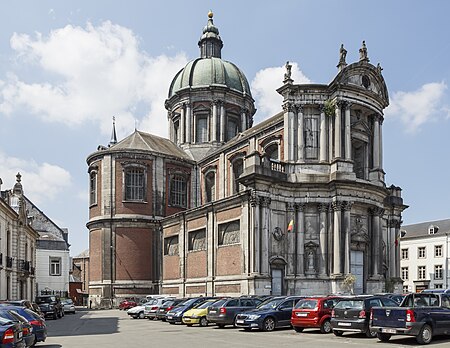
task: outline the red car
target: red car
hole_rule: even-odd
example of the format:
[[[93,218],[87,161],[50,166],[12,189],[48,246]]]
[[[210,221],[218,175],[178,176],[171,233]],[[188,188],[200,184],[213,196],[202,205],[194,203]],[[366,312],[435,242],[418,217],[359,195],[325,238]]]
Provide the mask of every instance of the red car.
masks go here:
[[[339,297],[316,297],[301,299],[296,305],[292,311],[291,320],[291,324],[296,332],[302,332],[304,328],[320,328],[321,333],[330,333],[332,330],[330,322],[332,308],[343,298]]]
[[[119,309],[122,310],[127,310],[133,307],[135,307],[137,306],[137,302],[134,300],[130,299],[126,299],[122,301],[121,301],[119,305]]]

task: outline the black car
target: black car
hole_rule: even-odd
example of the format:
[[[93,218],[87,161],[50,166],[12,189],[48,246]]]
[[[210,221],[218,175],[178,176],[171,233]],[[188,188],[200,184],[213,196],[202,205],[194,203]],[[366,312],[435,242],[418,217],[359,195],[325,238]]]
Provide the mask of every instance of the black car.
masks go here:
[[[166,321],[172,324],[178,323],[182,323],[182,317],[185,312],[190,309],[202,303],[207,300],[213,298],[211,297],[197,297],[195,298],[191,298],[187,299],[183,302],[174,307],[166,313]]]
[[[183,298],[181,299],[172,299],[166,302],[160,307],[156,313],[156,319],[159,320],[166,321],[166,313],[187,299]]]
[[[19,322],[10,320],[11,319],[4,318],[0,316],[0,347],[15,348],[25,348],[25,343],[23,339],[22,325]]]
[[[376,337],[376,333],[369,330],[370,313],[372,307],[396,307],[397,303],[391,299],[384,296],[356,296],[343,299],[333,308],[332,313],[331,324],[333,332],[336,336],[342,336],[344,332],[360,332],[366,334],[367,337]]]
[[[216,324],[219,328],[223,328],[227,325],[235,325],[235,321],[237,314],[249,310],[253,309],[262,302],[260,299],[252,297],[241,297],[239,298],[227,298],[219,300],[212,305],[208,308],[207,317],[208,322]]]
[[[256,328],[265,331],[271,331],[276,328],[289,326],[291,325],[290,321],[293,308],[300,299],[305,298],[300,296],[282,296],[272,298],[265,301],[260,304],[254,309],[243,313],[239,313],[236,318],[235,325],[242,328],[247,331]]]
[[[60,318],[64,316],[64,310],[60,300],[59,296],[51,295],[36,296],[36,302],[41,310],[45,317],[51,317],[54,319]]]
[[[35,335],[33,332],[33,328],[29,321],[25,318],[13,310],[6,308],[8,307],[0,306],[0,317],[7,319],[11,321],[14,321],[21,324],[22,328],[22,334],[23,340],[25,344],[25,347],[31,347],[35,342]]]

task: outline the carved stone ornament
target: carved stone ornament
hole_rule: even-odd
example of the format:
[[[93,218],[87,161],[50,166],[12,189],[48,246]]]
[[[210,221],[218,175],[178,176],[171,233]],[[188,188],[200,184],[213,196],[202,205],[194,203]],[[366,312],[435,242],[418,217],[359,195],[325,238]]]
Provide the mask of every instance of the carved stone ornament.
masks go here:
[[[280,241],[284,238],[285,234],[283,230],[279,227],[275,227],[273,231],[272,232],[273,237],[276,241]]]

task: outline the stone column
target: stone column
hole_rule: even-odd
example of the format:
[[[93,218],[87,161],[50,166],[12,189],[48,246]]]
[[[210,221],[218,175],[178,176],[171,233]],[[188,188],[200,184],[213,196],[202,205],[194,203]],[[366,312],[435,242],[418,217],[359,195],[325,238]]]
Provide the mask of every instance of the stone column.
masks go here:
[[[383,215],[384,209],[378,207],[374,207],[376,208],[371,209],[372,219],[373,220],[372,225],[372,248],[373,276],[377,277],[382,274],[382,243],[381,218],[379,218]]]
[[[380,130],[379,119],[378,115],[374,115],[374,127],[373,148],[373,169],[379,169],[380,167]]]
[[[328,121],[328,159],[330,162],[334,158],[334,154],[333,150],[334,140],[333,136],[334,132],[333,118],[329,116]]]
[[[329,275],[333,273],[333,261],[334,252],[333,254],[334,248],[334,212],[332,204],[328,204],[328,239],[327,237],[328,243],[328,251],[327,256],[328,260],[327,265],[327,274]]]
[[[260,199],[254,191],[249,198],[252,211],[253,224],[252,235],[253,242],[251,246],[253,253],[251,253],[253,257],[253,265],[252,269],[253,273],[260,273],[260,261],[261,255],[260,257],[261,252],[260,243]]]
[[[351,247],[351,212],[351,208],[353,204],[352,202],[346,202],[343,207],[344,209],[344,231],[345,235],[344,242],[345,243],[344,248],[344,274],[348,274],[351,273],[351,251],[350,253]]]
[[[297,109],[298,128],[297,133],[297,158],[299,162],[303,162],[304,160],[304,149],[305,145],[304,138],[304,119],[303,108],[300,104],[299,106],[298,104]]]
[[[332,203],[332,205],[334,212],[334,220],[333,243],[333,274],[338,275],[342,274],[341,261],[341,253],[343,252],[341,246],[341,218],[342,202],[336,201]]]
[[[288,251],[287,260],[287,275],[295,275],[296,271],[296,252],[295,254],[296,246],[296,238],[295,240],[296,235],[295,231],[297,228],[297,222],[295,218],[295,208],[294,203],[288,202],[286,208],[287,212],[286,213],[287,221],[286,225],[287,227],[292,219],[294,222],[294,230],[290,231],[287,231],[287,236],[286,234]]]
[[[347,160],[351,160],[352,155],[351,140],[351,117],[350,112],[352,104],[353,103],[347,102],[345,105],[345,159]]]
[[[294,154],[295,145],[294,136],[294,114],[295,106],[290,102],[286,102],[288,103],[283,104],[284,116],[284,147],[285,161],[292,161],[295,159]]]
[[[187,143],[191,143],[192,141],[192,135],[191,131],[192,123],[191,106],[190,102],[188,102],[184,105],[186,105],[186,116],[185,114],[186,122],[186,137],[185,142]]]
[[[328,204],[321,203],[318,208],[319,208],[320,219],[319,242],[320,247],[319,264],[319,273],[322,277],[326,275],[327,253],[327,241],[328,235],[327,231],[328,227],[328,219],[327,214],[328,208]]]
[[[245,131],[247,129],[246,114],[246,109],[242,108],[241,111],[241,132]]]
[[[341,113],[342,101],[338,101],[336,104],[335,113],[335,117],[334,138],[334,158],[341,158],[342,156],[341,152],[342,150],[341,146],[342,142],[341,137],[342,132],[341,131],[341,125],[342,117]]]
[[[183,104],[181,108],[180,116],[179,131],[180,136],[178,142],[181,144],[185,143],[185,105]]]
[[[383,118],[380,114],[379,119],[379,168],[382,169],[383,169],[383,149],[382,130]]]
[[[169,127],[169,136],[170,140],[174,141],[175,140],[174,131],[174,124],[171,111],[170,113],[169,111],[168,115]]]
[[[216,100],[214,100],[212,104],[212,113],[211,140],[212,142],[216,142],[217,140],[217,130],[218,122],[217,107],[218,101]]]
[[[305,271],[304,264],[304,252],[305,230],[305,225],[304,210],[305,204],[296,204],[297,210],[297,219],[298,223],[296,233],[297,231],[297,274],[300,276],[304,276]]]
[[[262,216],[261,221],[261,273],[265,274],[269,274],[269,233],[270,235],[269,228],[269,219],[270,213],[269,208],[271,201],[271,197],[261,197]]]
[[[224,103],[225,102],[221,102],[220,105],[220,142],[225,142],[226,140],[226,113]]]
[[[323,104],[319,106],[320,112],[320,151],[319,158],[320,162],[326,162],[327,160],[327,151],[326,144],[327,146],[326,138],[327,134],[326,123],[326,119],[324,106]]]

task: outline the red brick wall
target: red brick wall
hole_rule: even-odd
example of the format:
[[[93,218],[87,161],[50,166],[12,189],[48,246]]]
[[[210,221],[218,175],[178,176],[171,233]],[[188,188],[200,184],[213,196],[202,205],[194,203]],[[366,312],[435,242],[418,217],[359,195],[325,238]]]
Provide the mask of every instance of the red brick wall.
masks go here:
[[[232,285],[216,285],[215,287],[215,291],[218,295],[222,293],[224,294],[227,293],[240,293],[241,291],[241,287],[239,284],[236,284]]]
[[[240,207],[236,207],[231,209],[218,212],[217,213],[217,220],[218,224],[219,224],[224,221],[228,221],[234,219],[240,219],[242,211],[242,208]]]
[[[202,217],[197,219],[189,220],[187,223],[187,227],[188,231],[190,231],[198,229],[204,227],[206,227],[207,221],[206,217]]]
[[[90,257],[89,278],[90,281],[102,281],[102,229],[96,230],[91,230],[89,234],[89,243]]]
[[[188,295],[193,294],[205,294],[206,292],[206,287],[204,286],[186,286],[186,292]]]
[[[153,280],[152,267],[153,250],[152,241],[153,232],[151,229],[137,228],[116,228],[116,280]]]
[[[115,172],[116,192],[115,196],[116,204],[116,214],[131,214],[152,215],[153,209],[152,201],[153,181],[153,172],[152,161],[148,160],[144,161],[140,160],[138,164],[143,164],[147,165],[146,192],[146,196],[145,203],[135,202],[124,202],[124,195],[123,191],[124,175],[123,169],[122,162],[130,162],[132,163],[136,161],[132,159],[121,158],[120,161],[116,159]]]
[[[187,255],[187,278],[192,278],[207,277],[207,251],[196,251],[194,252],[189,252]]]
[[[181,221],[180,223],[164,228],[163,234],[165,238],[166,237],[176,235],[177,235],[180,233],[181,227]]]
[[[165,294],[178,294],[179,292],[179,287],[165,287],[162,289],[162,293]]]
[[[172,256],[164,256],[163,259],[163,280],[171,280],[180,278],[180,257],[176,255]]]
[[[242,253],[241,244],[238,245],[222,246],[217,249],[217,260],[216,264],[217,270],[217,275],[238,275],[242,273],[241,261],[241,257]]]

